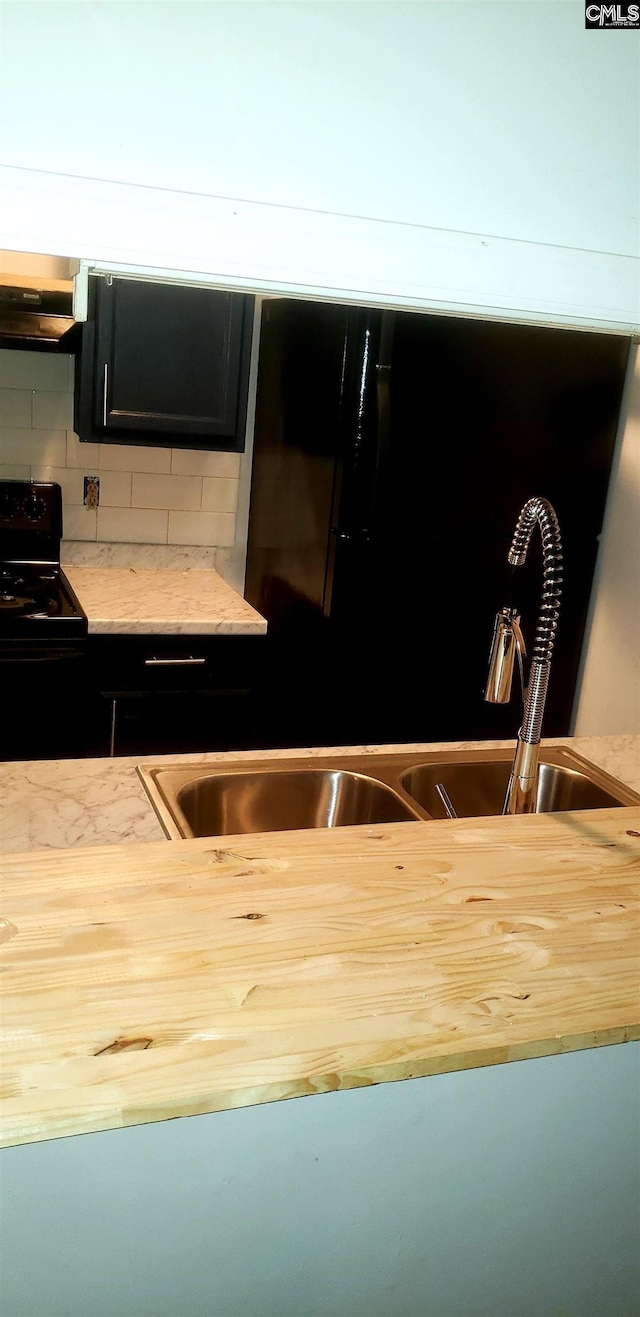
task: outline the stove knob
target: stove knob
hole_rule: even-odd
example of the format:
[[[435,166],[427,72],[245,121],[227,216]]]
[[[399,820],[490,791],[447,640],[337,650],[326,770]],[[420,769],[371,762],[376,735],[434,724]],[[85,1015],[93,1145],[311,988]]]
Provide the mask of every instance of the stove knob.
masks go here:
[[[29,520],[34,521],[40,520],[46,510],[46,506],[43,500],[39,498],[34,494],[28,497],[25,501],[23,507],[24,514]]]

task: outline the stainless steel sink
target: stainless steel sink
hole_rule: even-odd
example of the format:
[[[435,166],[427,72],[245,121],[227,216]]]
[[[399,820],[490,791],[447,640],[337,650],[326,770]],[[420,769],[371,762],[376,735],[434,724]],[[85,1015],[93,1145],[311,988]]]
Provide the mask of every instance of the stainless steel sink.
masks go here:
[[[435,787],[439,783],[444,786],[459,818],[498,815],[502,812],[511,763],[507,762],[472,762],[448,763],[440,765],[422,764],[401,775],[401,782],[407,793],[435,818],[446,818],[445,809]],[[536,813],[584,810],[619,806],[621,802],[615,795],[577,769],[541,761],[539,768]]]
[[[440,819],[446,815],[435,787],[443,783],[460,818],[501,814],[512,757],[512,750],[442,751],[433,752],[306,757],[294,754],[285,758],[174,766],[139,766],[138,772],[167,836],[172,839],[273,831]],[[640,804],[640,796],[566,747],[544,747],[541,752],[538,812],[582,810]]]
[[[161,790],[165,807],[170,811],[169,821],[163,812],[159,817],[170,836],[174,835],[167,823],[174,823],[178,836],[197,837],[379,823],[413,820],[422,816],[389,787],[374,779],[349,769],[309,768],[290,771],[249,771],[230,773],[201,769],[195,776],[193,767],[189,770],[156,770],[155,783]]]

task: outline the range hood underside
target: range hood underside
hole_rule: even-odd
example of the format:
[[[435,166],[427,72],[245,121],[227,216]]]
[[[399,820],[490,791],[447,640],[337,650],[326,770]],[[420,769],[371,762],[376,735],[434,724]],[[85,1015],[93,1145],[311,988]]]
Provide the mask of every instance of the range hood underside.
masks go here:
[[[32,294],[29,303],[15,296],[6,295],[24,291],[0,288],[0,348],[19,348],[23,350],[58,350],[59,340],[74,324],[71,294],[61,293]]]
[[[61,337],[73,326],[73,280],[78,264],[65,258],[47,257],[1,250],[0,255],[0,347],[57,351]]]

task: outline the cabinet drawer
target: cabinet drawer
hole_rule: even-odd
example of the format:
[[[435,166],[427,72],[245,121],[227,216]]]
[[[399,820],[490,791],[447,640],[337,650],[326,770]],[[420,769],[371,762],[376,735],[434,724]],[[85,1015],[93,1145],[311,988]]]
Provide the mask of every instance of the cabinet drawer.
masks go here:
[[[143,637],[90,637],[94,681],[102,693],[145,693],[167,691],[202,691],[220,689],[245,689],[254,685],[259,659],[261,637],[184,637],[147,636]]]

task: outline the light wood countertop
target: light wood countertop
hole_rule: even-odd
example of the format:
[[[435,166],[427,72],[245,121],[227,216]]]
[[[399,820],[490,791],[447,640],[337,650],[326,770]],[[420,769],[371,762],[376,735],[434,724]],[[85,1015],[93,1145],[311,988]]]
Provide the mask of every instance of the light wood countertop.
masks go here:
[[[6,859],[0,928],[3,995],[2,1142],[14,1144],[207,1112],[313,1093],[551,1054],[640,1037],[638,891],[640,872],[640,809],[628,808],[579,813],[434,822],[22,854]]]
[[[81,566],[63,565],[63,569],[87,617],[89,634],[240,635],[260,635],[266,632],[268,623],[214,570],[175,570]]]

